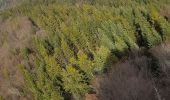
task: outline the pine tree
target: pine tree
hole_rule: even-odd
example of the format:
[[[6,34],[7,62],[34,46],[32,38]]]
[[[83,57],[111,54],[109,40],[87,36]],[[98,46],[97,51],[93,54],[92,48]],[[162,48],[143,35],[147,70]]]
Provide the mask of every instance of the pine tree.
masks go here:
[[[83,75],[77,70],[72,66],[70,65],[69,64],[66,68],[66,70],[63,70],[62,75],[63,78],[62,79],[64,87],[65,90],[72,94],[82,94],[87,93],[88,89],[88,86],[83,79]]]
[[[142,15],[139,10],[136,10],[135,17],[136,15],[136,24],[139,25],[141,33],[141,35],[143,39],[146,44],[144,44],[148,46],[146,47],[150,47],[148,48],[152,47],[157,44],[161,42],[161,37],[152,26],[150,26],[149,22],[146,21],[146,20]]]
[[[70,48],[66,41],[66,39],[62,39],[61,42],[61,48],[64,54],[64,55],[68,61],[71,57],[74,57],[74,54],[72,50],[70,50]]]
[[[111,66],[108,64],[113,64],[112,63],[117,61],[117,57],[114,55],[111,54],[111,52],[109,49],[103,46],[101,46],[101,47],[97,49],[96,53],[94,55],[95,60],[94,61],[94,72],[96,73],[100,73],[104,71],[108,66]],[[108,59],[110,62],[110,63],[107,62]],[[112,56],[112,57],[110,56],[113,55]],[[108,58],[110,57],[111,57],[111,58]]]
[[[78,57],[78,65],[83,74],[86,74],[84,76],[84,78],[85,76],[84,81],[87,81],[88,84],[90,80],[91,81],[92,80],[94,76],[93,75],[94,67],[94,63],[91,61],[87,59],[89,58],[85,55],[87,54],[85,54],[81,51],[79,51],[77,55]]]

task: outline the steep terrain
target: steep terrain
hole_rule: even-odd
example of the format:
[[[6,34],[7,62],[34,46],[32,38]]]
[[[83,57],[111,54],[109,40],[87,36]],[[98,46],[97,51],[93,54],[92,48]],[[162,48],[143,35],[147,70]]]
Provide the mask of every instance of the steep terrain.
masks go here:
[[[143,59],[143,56],[147,56],[142,64],[149,63],[148,59],[157,59],[156,63],[163,63],[156,55],[148,52],[149,49],[161,44],[165,41],[169,41],[170,36],[169,9],[170,4],[169,0],[125,0],[99,0],[24,0],[19,2],[19,0],[10,1],[0,1],[1,12],[0,13],[0,92],[0,98],[7,100],[82,100],[88,97],[88,94],[97,92],[94,98],[98,97],[102,100],[111,100],[123,96],[118,100],[124,100],[124,98],[130,98],[126,100],[130,100],[132,99],[125,94],[129,91],[135,91],[132,87],[134,83],[138,89],[137,91],[143,91],[140,95],[132,93],[132,97],[140,98],[144,94],[150,100],[154,97],[158,98],[152,94],[156,91],[151,89],[150,93],[146,94],[146,87],[153,88],[153,81],[150,81],[150,75],[143,74],[142,72],[138,75],[136,67],[146,66],[148,68],[149,64],[140,66],[136,65],[134,59],[130,60],[129,59],[130,52],[139,51],[142,56],[140,59]],[[105,73],[109,72],[111,66],[117,66],[118,68],[116,72],[113,72],[114,79],[119,79],[127,84],[123,89],[128,88],[128,84],[132,84],[127,91],[118,90],[111,99],[104,94],[112,90],[105,89],[100,91],[101,87],[96,87],[97,89],[92,85],[97,77]],[[110,75],[107,80],[104,75],[104,80],[102,79],[97,83],[106,88],[110,88],[109,86],[115,83],[115,87],[111,88],[120,87],[124,84],[116,84],[114,81],[110,83]],[[126,77],[118,77],[117,74],[122,73],[126,68],[118,66],[123,66],[128,63],[127,69],[134,78],[128,77],[129,72],[124,74]],[[113,65],[113,64],[122,61],[126,62],[122,65]],[[144,86],[140,83],[149,83]],[[163,88],[162,93],[167,93]],[[151,65],[153,70],[155,65]],[[156,71],[150,71],[151,74]],[[126,78],[132,81],[126,81]],[[107,82],[106,85],[101,82]],[[136,68],[130,68],[131,66]]]

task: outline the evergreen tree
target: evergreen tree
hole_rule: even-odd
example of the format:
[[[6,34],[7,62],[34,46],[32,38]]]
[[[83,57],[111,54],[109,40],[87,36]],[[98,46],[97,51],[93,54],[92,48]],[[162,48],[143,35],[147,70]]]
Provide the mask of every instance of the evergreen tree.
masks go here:
[[[62,79],[64,87],[64,89],[70,93],[74,96],[77,95],[77,96],[79,95],[83,95],[81,94],[87,93],[89,87],[88,86],[83,79],[83,75],[77,70],[73,67],[74,66],[69,65],[66,67],[66,70],[63,70],[62,75],[63,78]]]

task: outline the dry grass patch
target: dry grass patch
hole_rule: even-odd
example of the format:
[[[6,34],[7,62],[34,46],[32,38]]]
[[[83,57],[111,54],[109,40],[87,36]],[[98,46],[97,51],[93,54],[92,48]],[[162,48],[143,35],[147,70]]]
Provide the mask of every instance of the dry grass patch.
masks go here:
[[[7,100],[18,100],[22,98],[21,92],[24,85],[24,81],[22,75],[19,71],[17,65],[23,62],[23,60],[21,56],[14,53],[17,50],[24,48],[32,48],[32,40],[34,36],[35,32],[35,28],[31,22],[27,17],[17,17],[15,18],[6,20],[6,21],[1,22],[0,29],[0,70],[0,95],[1,95]]]

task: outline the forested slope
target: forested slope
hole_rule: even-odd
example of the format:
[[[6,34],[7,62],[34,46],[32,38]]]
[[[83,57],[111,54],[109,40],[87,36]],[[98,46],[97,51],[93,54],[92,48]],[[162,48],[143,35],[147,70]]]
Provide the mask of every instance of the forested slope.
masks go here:
[[[52,100],[83,100],[85,94],[93,91],[91,85],[95,76],[103,73],[114,63],[127,56],[127,52],[134,50],[141,50],[141,48],[148,49],[153,47],[165,41],[168,41],[170,37],[170,26],[168,13],[170,4],[169,0],[28,0],[17,6],[0,12],[0,51],[6,50],[6,53],[0,52],[0,59],[1,61],[5,59],[4,63],[0,63],[0,67],[1,74],[0,79],[1,85],[0,92],[2,99],[8,100],[19,99]],[[19,83],[15,83],[17,81],[22,81],[18,87]],[[6,83],[10,83],[7,90]],[[16,75],[16,81],[14,79],[14,75]],[[3,83],[6,86],[1,86]],[[8,58],[7,55],[11,55]],[[13,59],[19,59],[16,61]]]

